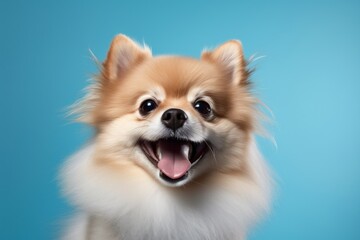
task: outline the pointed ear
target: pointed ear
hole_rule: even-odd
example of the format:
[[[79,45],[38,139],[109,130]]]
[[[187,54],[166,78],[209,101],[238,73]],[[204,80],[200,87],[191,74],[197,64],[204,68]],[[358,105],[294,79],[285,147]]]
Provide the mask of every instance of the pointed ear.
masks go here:
[[[119,34],[114,38],[112,42],[105,61],[103,64],[103,73],[106,79],[113,80],[117,79],[125,74],[129,69],[142,61],[147,58],[151,57],[151,50],[145,45],[142,47],[128,37],[122,34]]]
[[[229,77],[230,81],[235,85],[244,84],[247,80],[246,62],[245,62],[243,54],[242,45],[240,41],[236,40],[231,40],[218,47],[212,51],[204,51],[202,54],[202,59],[217,64],[223,68],[225,72]]]

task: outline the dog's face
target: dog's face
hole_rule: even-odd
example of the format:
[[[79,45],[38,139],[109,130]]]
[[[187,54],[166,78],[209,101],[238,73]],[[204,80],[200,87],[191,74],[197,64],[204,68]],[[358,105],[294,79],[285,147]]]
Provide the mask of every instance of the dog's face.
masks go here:
[[[254,107],[255,101],[248,91],[248,74],[243,57],[240,42],[230,41],[211,52],[205,52],[200,60],[189,58],[167,56],[154,58],[146,47],[142,48],[125,36],[119,35],[113,41],[94,91],[83,105],[87,110],[82,119],[94,125],[98,132],[96,140],[97,150],[97,160],[109,165],[122,165],[130,168],[142,168],[144,173],[150,175],[166,186],[180,186],[193,182],[196,178],[210,174],[214,171],[228,171],[246,168],[245,163],[241,161],[250,132],[254,126]]]

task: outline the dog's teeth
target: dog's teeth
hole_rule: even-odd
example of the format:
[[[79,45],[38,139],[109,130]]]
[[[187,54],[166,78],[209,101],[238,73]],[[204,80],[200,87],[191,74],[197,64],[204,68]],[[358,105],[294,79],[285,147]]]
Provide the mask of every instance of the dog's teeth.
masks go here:
[[[181,150],[185,157],[186,156],[189,160],[190,155],[189,157],[190,148],[188,144],[185,144],[181,146]]]
[[[160,160],[162,156],[159,144],[157,144],[156,153],[158,160]]]

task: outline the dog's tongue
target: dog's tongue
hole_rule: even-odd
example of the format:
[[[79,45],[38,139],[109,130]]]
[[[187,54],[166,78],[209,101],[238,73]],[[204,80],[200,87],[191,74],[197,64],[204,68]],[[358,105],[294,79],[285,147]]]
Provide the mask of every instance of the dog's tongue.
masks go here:
[[[186,143],[171,141],[164,141],[159,141],[158,149],[159,161],[157,166],[166,176],[172,179],[176,179],[180,178],[185,175],[188,170],[190,169],[191,163],[188,158],[189,147]]]

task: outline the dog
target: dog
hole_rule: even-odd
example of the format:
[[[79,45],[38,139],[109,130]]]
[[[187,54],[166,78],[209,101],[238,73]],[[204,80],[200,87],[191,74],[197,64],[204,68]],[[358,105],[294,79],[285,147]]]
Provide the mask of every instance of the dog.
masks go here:
[[[64,232],[62,239],[71,240],[244,240],[254,224],[266,214],[270,206],[272,180],[270,172],[257,147],[254,137],[257,129],[259,100],[251,93],[250,70],[244,57],[241,43],[236,40],[229,41],[212,50],[204,50],[200,59],[176,56],[153,56],[148,46],[141,45],[121,33],[113,39],[105,61],[100,66],[100,71],[88,93],[75,109],[79,121],[91,125],[96,131],[91,141],[66,161],[60,173],[62,191],[78,211]]]

